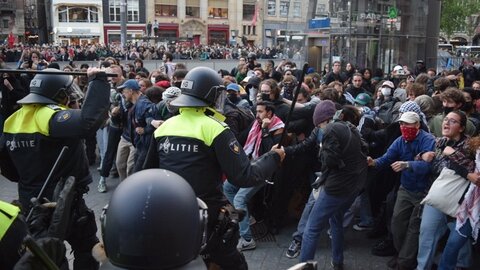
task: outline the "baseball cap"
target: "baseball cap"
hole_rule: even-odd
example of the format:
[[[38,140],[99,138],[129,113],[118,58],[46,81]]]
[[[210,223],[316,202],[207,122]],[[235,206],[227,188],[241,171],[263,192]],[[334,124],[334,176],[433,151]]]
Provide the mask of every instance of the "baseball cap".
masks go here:
[[[404,113],[403,112],[398,122],[403,122],[411,124],[415,123],[420,122],[420,118],[418,114],[414,112],[410,111],[408,111]]]
[[[118,90],[122,90],[126,88],[129,89],[136,91],[139,91],[140,89],[140,88],[137,81],[134,79],[130,79],[126,81],[121,85],[117,87]]]
[[[165,88],[165,89],[170,87],[171,86],[170,82],[166,80],[161,80],[163,81],[159,81],[154,84],[159,87]]]
[[[389,88],[393,89],[395,88],[393,82],[386,80],[388,81],[384,81],[382,84],[382,88],[384,86],[390,87]]]
[[[355,99],[355,103],[357,103],[364,106],[370,103],[371,99],[370,95],[369,95],[365,93],[359,93]]]
[[[238,84],[234,83],[231,83],[227,85],[226,90],[229,91],[227,90],[232,90],[238,92],[240,91],[240,86]]]

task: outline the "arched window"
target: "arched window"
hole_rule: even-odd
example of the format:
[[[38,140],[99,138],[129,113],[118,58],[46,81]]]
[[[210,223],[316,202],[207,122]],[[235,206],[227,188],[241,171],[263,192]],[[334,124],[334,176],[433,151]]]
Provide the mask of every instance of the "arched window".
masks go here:
[[[92,23],[98,23],[98,8],[93,6],[60,6],[58,9],[59,18],[59,22],[73,22],[77,23],[81,22]]]

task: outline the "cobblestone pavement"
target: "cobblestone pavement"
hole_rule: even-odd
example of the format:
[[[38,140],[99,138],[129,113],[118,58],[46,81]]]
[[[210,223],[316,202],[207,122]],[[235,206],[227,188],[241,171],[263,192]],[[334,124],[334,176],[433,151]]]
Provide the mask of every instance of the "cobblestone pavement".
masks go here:
[[[286,269],[298,263],[298,259],[290,259],[285,256],[285,253],[291,240],[291,235],[295,228],[296,224],[294,220],[291,220],[290,224],[280,231],[280,234],[257,241],[257,249],[244,252],[246,258],[250,269],[262,269],[267,270],[272,269]],[[370,250],[377,240],[366,239],[365,232],[356,232],[350,228],[346,230],[345,237],[345,246],[344,257],[345,269],[350,270],[359,270],[388,269],[386,263],[392,257],[379,257],[371,255]],[[91,166],[91,171],[94,177],[94,181],[90,186],[90,190],[86,197],[86,204],[95,211],[97,223],[99,229],[98,234],[100,239],[100,232],[99,219],[102,208],[107,204],[114,188],[118,185],[118,178],[107,178],[108,193],[98,193],[96,188],[99,176],[96,167]],[[327,269],[331,269],[330,264],[331,255],[330,246],[330,240],[326,233],[320,239],[315,258],[318,262],[318,270]],[[11,201],[17,197],[16,184],[11,182],[0,176],[0,199],[7,201]],[[470,268],[473,269],[480,269],[480,268]]]

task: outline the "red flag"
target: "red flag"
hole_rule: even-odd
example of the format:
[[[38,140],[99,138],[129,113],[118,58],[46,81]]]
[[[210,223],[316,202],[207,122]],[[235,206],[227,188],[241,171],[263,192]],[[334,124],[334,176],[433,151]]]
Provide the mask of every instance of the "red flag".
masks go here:
[[[257,3],[255,5],[255,9],[254,14],[252,20],[252,25],[255,26],[256,26],[258,14],[258,7],[259,7]]]

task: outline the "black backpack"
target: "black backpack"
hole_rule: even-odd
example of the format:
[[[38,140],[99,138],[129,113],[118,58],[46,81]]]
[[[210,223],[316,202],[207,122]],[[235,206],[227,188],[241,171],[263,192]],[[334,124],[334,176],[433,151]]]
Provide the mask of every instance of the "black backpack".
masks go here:
[[[393,98],[393,99],[383,104],[378,108],[377,115],[383,122],[386,125],[391,124],[393,119],[393,110],[395,106],[394,105],[399,101],[401,101],[397,98]]]

